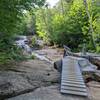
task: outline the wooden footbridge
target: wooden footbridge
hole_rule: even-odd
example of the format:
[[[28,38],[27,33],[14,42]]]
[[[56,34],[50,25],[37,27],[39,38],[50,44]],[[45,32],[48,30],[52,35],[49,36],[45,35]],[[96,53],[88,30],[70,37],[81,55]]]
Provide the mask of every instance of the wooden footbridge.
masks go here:
[[[87,94],[87,90],[86,86],[84,82],[84,79],[83,79],[81,70],[78,63],[78,60],[73,57],[69,56],[67,56],[63,58],[62,63],[62,67],[61,82],[61,93],[73,94],[76,95],[85,96],[89,95]]]

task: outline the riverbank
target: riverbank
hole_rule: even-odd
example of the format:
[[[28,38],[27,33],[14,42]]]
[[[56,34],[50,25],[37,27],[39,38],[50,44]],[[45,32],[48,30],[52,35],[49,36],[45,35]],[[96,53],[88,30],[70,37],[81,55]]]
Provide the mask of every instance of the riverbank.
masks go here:
[[[37,50],[33,52],[49,60],[50,62],[44,59],[41,60],[38,58],[33,59],[21,62],[14,65],[10,65],[10,67],[5,69],[1,71],[0,72],[0,100],[37,100],[86,100],[86,98],[78,96],[68,95],[64,95],[60,93],[60,73],[55,70],[53,64],[53,62],[54,62],[61,59],[63,56],[63,49],[56,48],[52,47],[46,47],[41,50]],[[89,98],[92,98],[92,100],[99,100],[100,96],[99,97],[100,89],[100,83],[98,82],[92,81],[87,84],[88,94],[89,92]],[[52,63],[50,63],[51,61]]]

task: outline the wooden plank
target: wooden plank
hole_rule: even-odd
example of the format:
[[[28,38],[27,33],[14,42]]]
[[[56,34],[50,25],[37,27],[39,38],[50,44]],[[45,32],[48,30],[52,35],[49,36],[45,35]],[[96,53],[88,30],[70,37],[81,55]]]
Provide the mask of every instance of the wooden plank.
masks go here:
[[[65,86],[60,87],[64,90],[70,90],[80,92],[87,92],[87,89],[85,88],[81,88],[81,89],[77,87],[73,87]]]
[[[83,80],[83,78],[75,77],[70,77],[72,76],[68,77],[64,76],[60,79],[67,79],[65,80],[70,79],[79,80]]]
[[[84,80],[83,79],[81,80],[70,79],[66,79],[68,80],[64,79],[66,80],[62,79],[63,82],[63,80],[66,81],[64,80],[68,81],[79,82],[83,82],[84,84]]]
[[[71,76],[82,77],[82,75],[77,73],[78,74],[74,73],[76,74],[72,73],[62,73],[63,76]]]
[[[75,95],[88,96],[87,93],[83,92],[74,91],[68,90],[61,90],[61,93],[74,94]]]
[[[85,85],[85,82],[84,84],[82,80],[81,82],[74,81],[62,80],[63,83],[73,83],[83,85]]]
[[[70,83],[61,83],[62,86],[71,86],[75,87],[86,88],[86,87],[87,86],[78,84]]]

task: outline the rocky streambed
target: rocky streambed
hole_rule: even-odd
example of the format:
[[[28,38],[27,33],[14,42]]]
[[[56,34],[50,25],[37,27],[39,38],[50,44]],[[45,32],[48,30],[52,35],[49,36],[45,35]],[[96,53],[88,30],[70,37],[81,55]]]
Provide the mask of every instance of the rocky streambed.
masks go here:
[[[18,63],[14,65],[10,65],[9,67],[4,66],[6,67],[0,69],[0,100],[86,100],[87,98],[77,96],[69,95],[64,95],[60,93],[60,73],[55,70],[53,66],[53,62],[62,58],[63,52],[63,51],[58,49],[46,48],[48,49],[40,50],[36,51],[37,54],[41,55],[46,57],[47,58],[41,60],[37,59],[25,61]],[[87,89],[89,90],[89,98],[91,98],[94,100],[99,100],[100,96],[99,97],[100,89],[100,83],[98,83],[92,82],[87,85]],[[48,62],[46,59],[47,59],[51,62]]]
[[[19,63],[21,64],[16,65],[12,68],[8,68],[4,71],[0,71],[0,100],[4,100],[6,98],[15,96],[26,93],[33,91],[38,88],[42,86],[49,86],[53,84],[57,84],[59,80],[59,73],[55,70],[53,69],[52,65],[46,62],[38,60],[30,60],[30,61]]]

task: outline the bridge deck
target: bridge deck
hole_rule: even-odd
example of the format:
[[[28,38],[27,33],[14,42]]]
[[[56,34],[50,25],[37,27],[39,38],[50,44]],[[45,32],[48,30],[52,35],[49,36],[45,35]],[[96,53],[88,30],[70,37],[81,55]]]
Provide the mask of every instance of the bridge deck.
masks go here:
[[[87,96],[88,95],[87,92],[86,86],[83,79],[80,68],[78,64],[78,61],[76,59],[69,57],[65,57],[65,59],[64,57],[62,61],[63,61],[62,65],[63,63],[62,67],[62,71],[61,82],[61,93],[74,94],[74,95]]]

